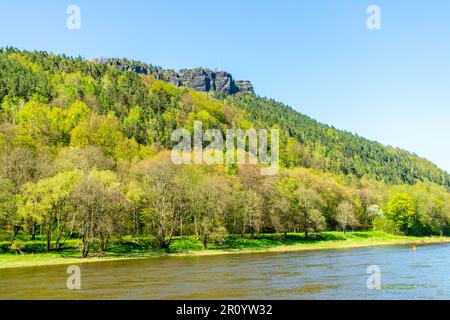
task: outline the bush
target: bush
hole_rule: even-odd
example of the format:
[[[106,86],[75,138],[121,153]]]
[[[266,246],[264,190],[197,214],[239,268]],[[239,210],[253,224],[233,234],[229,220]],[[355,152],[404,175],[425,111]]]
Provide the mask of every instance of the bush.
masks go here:
[[[228,235],[228,233],[225,227],[221,226],[214,229],[214,230],[210,235],[210,242],[216,245],[222,245],[225,241]]]
[[[10,245],[11,243],[6,241],[4,242],[0,242],[0,253],[6,253],[10,251]]]
[[[374,230],[381,231],[392,234],[397,234],[398,232],[395,223],[391,220],[383,216],[379,217],[376,217],[373,222],[373,228]]]

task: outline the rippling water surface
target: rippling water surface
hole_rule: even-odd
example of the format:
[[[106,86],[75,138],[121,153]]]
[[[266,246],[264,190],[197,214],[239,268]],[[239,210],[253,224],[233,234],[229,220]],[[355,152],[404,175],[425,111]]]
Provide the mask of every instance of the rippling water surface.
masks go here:
[[[197,257],[176,257],[81,264],[81,290],[71,291],[66,288],[67,266],[58,266],[0,270],[0,299],[450,299],[450,244],[419,246],[414,254],[409,246],[395,246],[325,251],[289,253],[260,253]],[[381,270],[381,290],[367,290],[367,267],[371,265],[377,265]]]

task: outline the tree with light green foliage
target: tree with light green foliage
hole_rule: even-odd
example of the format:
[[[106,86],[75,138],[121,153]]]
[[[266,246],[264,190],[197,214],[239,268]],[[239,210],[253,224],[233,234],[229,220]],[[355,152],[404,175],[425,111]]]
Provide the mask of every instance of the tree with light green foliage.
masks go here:
[[[12,182],[6,179],[0,178],[0,226],[10,226],[12,229],[12,241],[14,241],[20,228],[20,222],[16,210],[16,205],[17,197],[13,191],[13,186]]]
[[[217,236],[221,234],[223,229],[223,215],[226,204],[226,197],[228,193],[226,181],[222,178],[211,175],[203,178],[196,187],[196,192],[199,194],[195,200],[194,209],[198,216],[199,236],[200,234],[204,249],[208,249],[209,244],[214,241],[218,241]]]
[[[110,171],[100,171],[94,170],[83,177],[75,187],[71,195],[71,203],[75,210],[77,217],[77,228],[82,240],[82,257],[87,257],[90,253],[93,245],[96,239],[100,239],[100,249],[102,252],[106,251],[112,236],[120,233],[124,226],[125,216],[129,209],[128,202],[122,191],[121,184],[116,174]]]
[[[293,231],[300,231],[305,233],[305,238],[307,238],[309,233],[322,230],[325,226],[325,219],[320,210],[324,204],[323,199],[313,186],[309,186],[307,185],[296,177],[291,177],[280,180],[279,189],[282,195],[286,200],[286,206],[281,210],[285,212],[285,219],[289,219],[293,228]]]
[[[60,242],[67,233],[73,230],[74,218],[74,212],[70,208],[70,196],[75,187],[83,176],[82,172],[78,170],[61,173],[53,177],[40,180],[36,183],[29,183],[23,186],[18,205],[18,214],[26,220],[31,221],[40,225],[44,228],[47,241],[47,250],[50,250],[52,239],[55,239],[55,249],[60,249]],[[67,224],[71,221],[71,225],[68,231]],[[53,237],[53,231],[55,231],[55,237]]]
[[[150,227],[150,231],[155,240],[156,246],[165,249],[169,248],[177,228],[185,213],[179,209],[180,203],[179,191],[179,186],[176,179],[177,171],[174,165],[165,156],[161,156],[154,159],[145,160],[136,164],[134,171],[137,172],[137,180],[141,187],[145,192],[144,202],[146,209],[147,215],[146,219]]]
[[[430,225],[434,232],[439,234],[443,237],[445,229],[449,227],[450,221],[450,203],[447,201],[439,199],[435,199],[430,202],[427,212],[430,220]]]
[[[126,193],[125,195],[128,200],[130,204],[130,210],[132,214],[131,218],[132,222],[132,234],[135,238],[139,231],[140,221],[140,217],[139,213],[143,210],[144,206],[145,192],[141,186],[135,181],[131,181],[126,187]]]
[[[418,218],[418,214],[415,203],[414,204],[414,199],[407,194],[401,193],[393,196],[387,203],[384,210],[386,217],[394,222],[398,231],[399,232],[408,234],[413,232],[417,227],[419,222]]]

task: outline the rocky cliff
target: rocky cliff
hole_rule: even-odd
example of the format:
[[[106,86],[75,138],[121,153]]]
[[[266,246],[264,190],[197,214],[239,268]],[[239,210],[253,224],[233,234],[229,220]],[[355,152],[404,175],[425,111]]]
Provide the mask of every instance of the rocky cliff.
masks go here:
[[[148,64],[122,59],[96,59],[97,62],[113,66],[122,71],[130,71],[142,74],[151,75],[157,79],[165,81],[177,86],[186,86],[192,88],[197,91],[204,92],[216,92],[228,95],[232,95],[241,92],[254,94],[254,88],[250,81],[242,80],[234,80],[231,74],[223,71],[213,71],[205,68],[183,69],[177,72],[173,70],[168,70]]]

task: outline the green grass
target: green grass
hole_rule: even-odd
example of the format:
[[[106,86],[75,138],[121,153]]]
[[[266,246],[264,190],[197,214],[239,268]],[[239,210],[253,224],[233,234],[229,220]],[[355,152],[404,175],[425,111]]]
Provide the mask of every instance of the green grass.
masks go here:
[[[107,251],[99,255],[85,259],[80,258],[81,241],[76,239],[67,241],[61,250],[47,252],[45,248],[46,243],[44,238],[38,237],[32,242],[27,235],[20,234],[15,245],[15,249],[10,249],[8,241],[0,242],[0,268],[7,268],[88,262],[164,256],[195,255],[207,255],[269,251],[274,252],[335,249],[340,249],[380,245],[419,243],[427,243],[450,242],[450,238],[438,237],[417,237],[393,235],[378,231],[366,231],[362,232],[350,232],[346,234],[339,232],[325,232],[304,238],[304,234],[290,233],[285,236],[280,234],[265,234],[255,235],[252,239],[249,234],[244,238],[237,236],[230,236],[221,244],[211,244],[208,250],[204,250],[201,241],[192,236],[186,237],[175,237],[168,251],[155,249],[151,238],[145,237],[134,238],[130,236],[123,237],[112,241]],[[95,243],[92,252],[97,252],[99,243]]]

